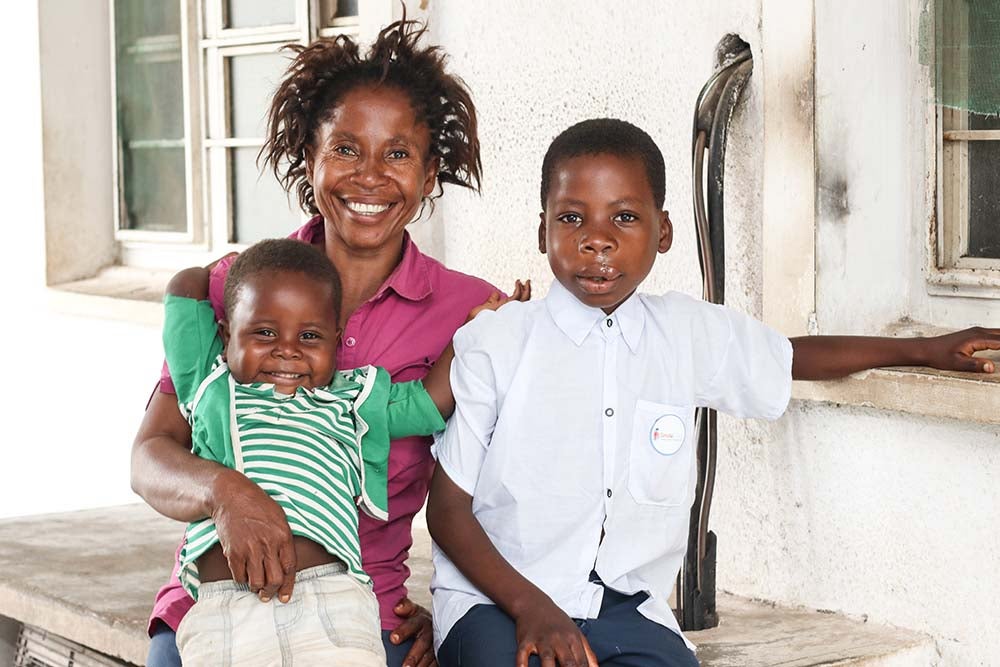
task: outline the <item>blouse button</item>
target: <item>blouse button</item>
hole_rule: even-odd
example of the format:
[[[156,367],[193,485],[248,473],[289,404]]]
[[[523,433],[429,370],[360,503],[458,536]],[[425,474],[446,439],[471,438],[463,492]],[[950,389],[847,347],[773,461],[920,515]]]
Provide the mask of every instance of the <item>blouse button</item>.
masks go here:
[[[354,337],[347,337],[344,342],[347,347],[353,347],[355,346],[357,341]]]
[[[607,417],[610,417],[614,415],[614,410],[611,408],[607,408],[604,412]]]

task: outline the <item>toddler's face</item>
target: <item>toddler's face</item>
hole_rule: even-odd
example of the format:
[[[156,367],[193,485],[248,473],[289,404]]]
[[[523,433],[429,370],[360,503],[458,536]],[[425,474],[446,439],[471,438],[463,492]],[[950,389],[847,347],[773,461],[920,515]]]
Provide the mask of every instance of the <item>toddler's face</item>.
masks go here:
[[[339,336],[337,314],[332,306],[331,287],[300,272],[284,271],[251,275],[240,287],[228,322],[223,323],[223,336],[226,348],[226,359],[234,379],[241,383],[272,383],[280,393],[291,394],[299,387],[310,389],[329,385],[336,370],[336,353]]]
[[[585,305],[602,308],[608,315],[631,295],[650,271],[657,253],[667,252],[672,242],[672,227],[667,213],[657,206],[641,159],[605,154],[571,157],[556,166],[539,227],[539,245],[541,252],[547,254],[552,271],[561,284]]]

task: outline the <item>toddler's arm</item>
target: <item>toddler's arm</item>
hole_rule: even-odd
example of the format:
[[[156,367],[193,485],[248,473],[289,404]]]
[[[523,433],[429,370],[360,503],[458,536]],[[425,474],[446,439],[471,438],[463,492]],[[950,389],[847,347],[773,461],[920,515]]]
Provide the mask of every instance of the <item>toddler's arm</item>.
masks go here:
[[[176,274],[169,282],[166,289],[166,294],[194,299],[199,301],[208,299],[210,270],[206,267],[192,267],[183,270]]]
[[[450,417],[456,407],[450,384],[450,370],[454,355],[454,347],[450,342],[435,363],[423,381],[424,387],[444,419]],[[513,291],[509,297],[503,297],[498,293],[494,293],[482,304],[472,309],[469,314],[467,322],[472,320],[476,315],[486,310],[496,310],[501,306],[511,301],[529,301],[531,296],[531,285],[530,280],[523,282],[517,280]]]
[[[427,524],[433,540],[471,582],[515,620],[518,645],[516,667],[527,667],[529,655],[536,654],[543,658],[543,664],[573,665],[598,667],[597,661],[586,639],[572,620],[543,592],[513,568],[496,549],[472,512],[472,497],[447,476],[439,463],[432,479],[427,510]]]
[[[943,370],[992,373],[996,368],[991,360],[972,356],[976,351],[1000,349],[1000,329],[973,328],[946,335],[927,338],[903,338],[844,336],[805,336],[791,339],[793,351],[792,376],[794,380],[823,380],[843,377],[852,373],[877,367],[894,366],[925,366]]]

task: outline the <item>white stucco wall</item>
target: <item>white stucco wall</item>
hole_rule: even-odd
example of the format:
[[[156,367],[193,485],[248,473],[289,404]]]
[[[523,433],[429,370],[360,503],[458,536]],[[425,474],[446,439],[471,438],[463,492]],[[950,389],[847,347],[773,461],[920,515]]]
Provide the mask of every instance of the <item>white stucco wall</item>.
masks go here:
[[[934,636],[945,665],[991,664],[1000,651],[996,601],[1000,584],[994,576],[1000,541],[992,529],[1000,455],[998,428],[875,410],[793,402],[786,416],[774,424],[724,419],[713,529],[719,533],[719,587],[741,594],[835,611],[922,631]],[[507,287],[517,277],[531,277],[540,297],[551,280],[544,257],[536,253],[539,168],[548,141],[569,124],[588,117],[612,115],[640,124],[658,141],[667,162],[667,201],[675,226],[675,248],[658,262],[644,289],[700,292],[690,201],[690,126],[695,96],[711,70],[713,49],[724,33],[735,32],[749,42],[760,62],[762,12],[759,2],[512,2],[497,3],[430,0],[432,36],[451,52],[453,66],[471,86],[480,112],[485,178],[482,198],[452,191],[441,201],[438,230],[447,263]],[[905,316],[938,325],[956,327],[991,321],[997,306],[988,300],[928,298],[924,281],[926,230],[925,79],[918,66],[915,10],[908,1],[837,3],[820,0],[816,6],[817,322],[822,333],[874,333]],[[734,119],[727,158],[727,296],[732,306],[761,317],[762,72],[757,67]]]

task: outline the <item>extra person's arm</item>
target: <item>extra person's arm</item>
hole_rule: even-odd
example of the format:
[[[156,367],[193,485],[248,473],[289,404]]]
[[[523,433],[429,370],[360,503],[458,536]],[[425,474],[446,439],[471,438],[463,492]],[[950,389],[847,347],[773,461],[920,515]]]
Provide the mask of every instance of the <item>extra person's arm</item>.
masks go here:
[[[450,383],[450,370],[454,355],[454,346],[450,342],[432,367],[423,381],[424,387],[444,419],[448,419],[454,411],[455,403]],[[466,322],[470,321],[481,312],[488,310],[496,310],[501,306],[511,301],[529,301],[531,296],[531,285],[530,280],[523,282],[517,280],[513,291],[510,296],[504,296],[495,292],[483,303],[471,310]]]
[[[790,339],[793,350],[792,377],[796,380],[825,380],[843,377],[852,373],[873,368],[891,366],[924,366],[942,370],[992,373],[995,369],[994,361],[972,356],[976,351],[1000,349],[1000,329],[972,328],[946,335],[926,338],[899,338],[848,336],[809,336]]]
[[[538,654],[544,664],[558,664],[564,667],[587,665],[597,667],[598,663],[589,645],[574,622],[544,593],[514,569],[496,549],[472,512],[472,497],[449,478],[439,464],[432,479],[426,517],[429,531],[435,542],[467,578],[516,622],[518,643],[516,667],[527,667],[529,654]]]

